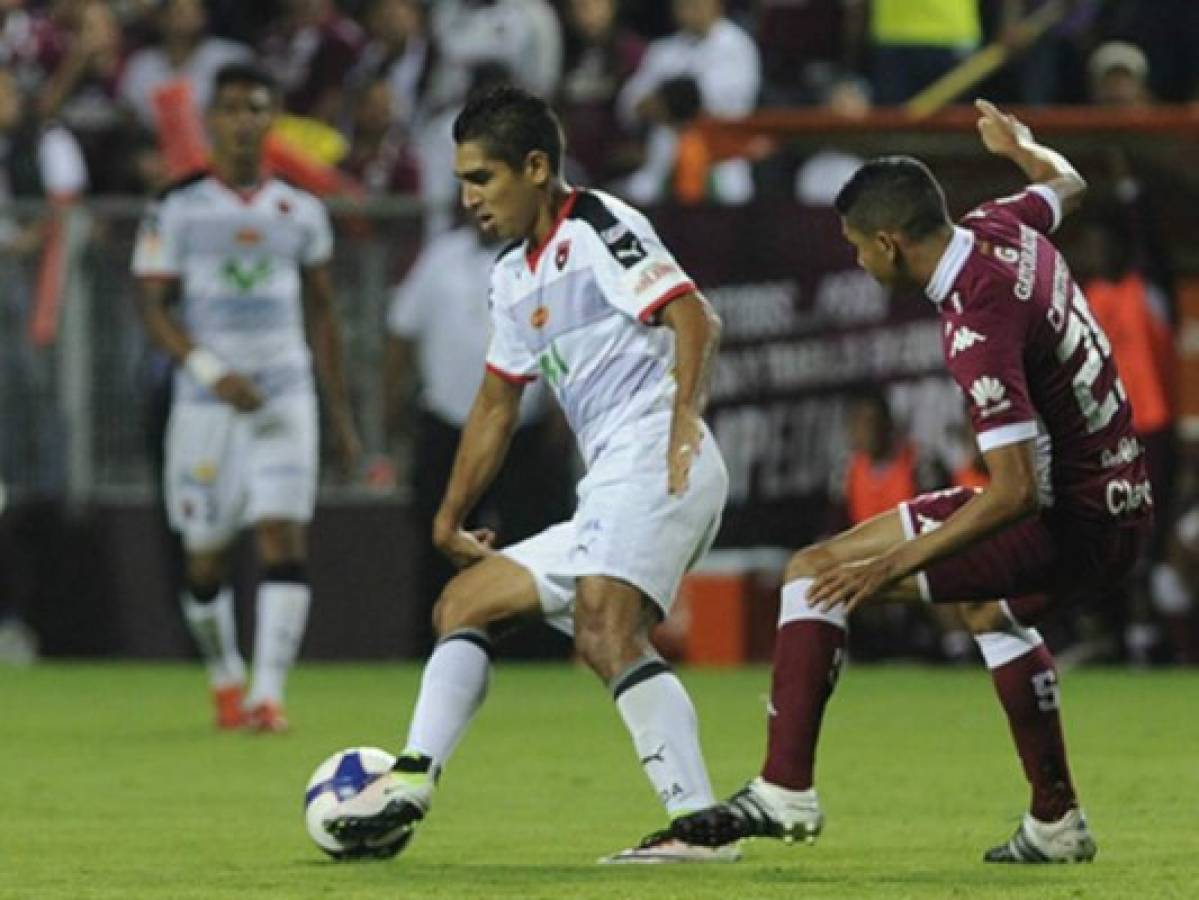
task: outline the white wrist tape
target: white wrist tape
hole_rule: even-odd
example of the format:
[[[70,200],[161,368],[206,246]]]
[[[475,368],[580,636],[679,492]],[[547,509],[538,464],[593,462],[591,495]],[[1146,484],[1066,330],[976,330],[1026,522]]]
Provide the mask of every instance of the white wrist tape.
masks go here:
[[[231,370],[218,356],[203,347],[197,347],[187,354],[183,364],[187,372],[201,385],[210,389]]]

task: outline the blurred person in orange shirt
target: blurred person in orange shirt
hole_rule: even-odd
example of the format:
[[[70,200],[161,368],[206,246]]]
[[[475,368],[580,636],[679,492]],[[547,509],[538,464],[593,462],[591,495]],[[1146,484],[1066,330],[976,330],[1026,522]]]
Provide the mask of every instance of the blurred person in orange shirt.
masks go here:
[[[850,526],[855,526],[920,494],[945,484],[945,473],[941,467],[921,458],[912,444],[898,431],[887,397],[880,390],[872,389],[859,393],[851,400],[847,419],[848,441],[850,453],[844,480],[844,514]],[[939,653],[949,661],[965,661],[973,656],[973,641],[964,628],[955,609],[930,606],[928,616],[920,616],[921,620],[932,619],[939,631]],[[912,623],[910,608],[894,606],[865,612],[884,619],[889,628],[919,628],[921,623]]]

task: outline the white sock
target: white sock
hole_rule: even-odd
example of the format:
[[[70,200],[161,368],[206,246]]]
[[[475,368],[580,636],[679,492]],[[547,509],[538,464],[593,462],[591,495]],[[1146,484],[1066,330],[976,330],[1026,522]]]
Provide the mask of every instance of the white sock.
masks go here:
[[[245,682],[246,668],[237,647],[233,605],[233,593],[230,587],[223,587],[211,601],[203,602],[198,600],[186,589],[181,595],[181,603],[185,621],[199,649],[208,673],[210,684],[215,689]]]
[[[1177,569],[1169,563],[1158,563],[1153,567],[1150,578],[1153,607],[1161,615],[1172,617],[1185,616],[1189,614],[1193,605],[1193,598]]]
[[[436,771],[444,766],[485,698],[489,684],[491,667],[491,643],[484,631],[464,629],[450,633],[436,645],[424,669],[419,695],[414,709],[404,753],[413,753],[431,757]]]
[[[700,746],[697,716],[687,692],[677,677],[661,659],[647,657],[613,680],[611,685],[618,709],[632,737],[636,751],[648,778],[671,818],[712,805],[714,798]]]
[[[780,603],[778,625],[780,629],[785,625],[793,621],[806,620],[822,621],[848,631],[848,613],[844,604],[839,604],[827,610],[812,606],[808,601],[808,594],[815,580],[811,577],[801,577],[783,585],[780,594]]]
[[[297,656],[305,630],[311,592],[308,584],[296,582],[266,581],[261,584],[258,590],[252,689],[246,705],[251,706],[267,701],[282,705],[286,677]]]
[[[1016,622],[1006,607],[1006,601],[1002,601],[1008,621],[1006,628],[1000,631],[984,632],[973,636],[981,652],[988,670],[994,670],[1030,652],[1044,642],[1036,628],[1025,627]]]

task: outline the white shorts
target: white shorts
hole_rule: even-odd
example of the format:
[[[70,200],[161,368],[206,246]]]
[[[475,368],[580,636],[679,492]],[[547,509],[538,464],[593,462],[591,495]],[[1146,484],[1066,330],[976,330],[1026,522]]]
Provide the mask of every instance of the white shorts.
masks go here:
[[[315,504],[318,474],[318,416],[315,394],[303,392],[270,399],[254,413],[240,413],[227,403],[174,403],[167,427],[164,477],[167,508],[171,526],[180,532],[188,551],[216,550],[228,544],[244,525],[268,519],[310,522]]]
[[[709,550],[717,534],[728,490],[728,476],[717,443],[706,428],[699,455],[693,461],[688,490],[680,497],[668,495],[666,458],[669,428],[656,427],[653,434],[606,449],[578,486],[579,503],[573,518],[500,552],[533,574],[546,622],[567,634],[573,634],[576,578],[597,575],[620,579],[638,588],[661,608],[663,617],[669,612],[683,575]]]

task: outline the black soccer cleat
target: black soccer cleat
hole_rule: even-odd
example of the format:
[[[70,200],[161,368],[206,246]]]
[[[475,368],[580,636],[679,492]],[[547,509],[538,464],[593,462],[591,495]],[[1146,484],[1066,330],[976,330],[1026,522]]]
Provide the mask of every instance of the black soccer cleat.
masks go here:
[[[813,843],[823,827],[823,817],[814,791],[797,792],[783,789],[756,778],[725,801],[674,820],[671,826],[671,834],[687,843],[705,846],[722,846],[745,838],[768,837],[790,842],[799,841]]]

